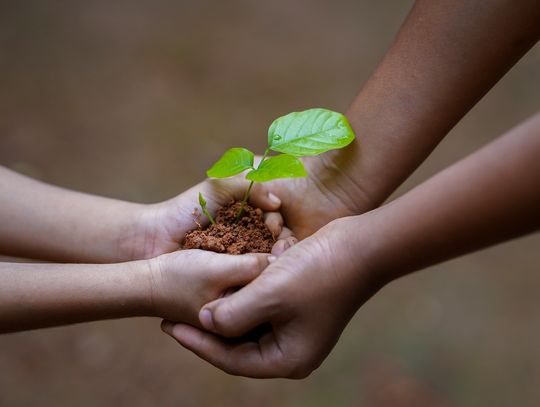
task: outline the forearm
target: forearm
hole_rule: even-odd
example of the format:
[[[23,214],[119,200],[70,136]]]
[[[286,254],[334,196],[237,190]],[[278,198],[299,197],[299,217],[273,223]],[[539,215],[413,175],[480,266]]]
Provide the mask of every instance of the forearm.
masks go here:
[[[149,315],[151,311],[149,271],[149,264],[145,261],[104,265],[66,264],[40,264],[0,263],[0,333],[62,325],[73,323],[114,318]]]
[[[346,113],[357,136],[356,141],[348,148],[323,155],[323,161],[333,185],[338,184],[359,203],[358,214],[364,211],[364,200],[368,200],[372,207],[378,206],[415,170],[448,132],[472,107],[540,38],[540,5],[534,0],[515,2],[510,0],[492,1],[479,0],[441,1],[421,0],[416,3],[382,62],[360,92]]]
[[[369,269],[374,270],[375,278],[386,281],[408,273],[481,248],[537,230],[540,226],[540,114],[531,119],[481,150],[447,169],[395,201],[370,213],[352,219],[353,226],[358,228],[349,251],[362,257]]]
[[[42,183],[0,167],[0,244],[0,254],[57,261],[90,262],[112,262],[129,260],[131,256],[127,242],[132,240],[141,205],[86,194],[67,190]]]

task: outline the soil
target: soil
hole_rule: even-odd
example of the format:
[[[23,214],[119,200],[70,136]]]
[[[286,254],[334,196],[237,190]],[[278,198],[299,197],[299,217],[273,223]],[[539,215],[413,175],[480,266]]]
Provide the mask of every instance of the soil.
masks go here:
[[[211,224],[205,229],[201,228],[188,232],[185,237],[183,244],[183,249],[200,249],[222,253],[237,255],[248,253],[270,253],[273,245],[276,240],[264,222],[262,210],[246,204],[242,216],[236,222],[236,217],[240,208],[241,203],[237,201],[231,201],[230,203],[219,209],[215,218],[216,224]]]

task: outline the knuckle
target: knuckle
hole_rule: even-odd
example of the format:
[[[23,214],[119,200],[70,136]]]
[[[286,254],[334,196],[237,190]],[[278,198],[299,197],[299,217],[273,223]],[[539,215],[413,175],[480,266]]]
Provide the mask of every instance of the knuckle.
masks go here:
[[[268,255],[257,255],[256,258],[256,264],[257,272],[258,274],[264,270],[268,265]]]
[[[224,335],[230,335],[234,334],[234,324],[232,324],[233,318],[233,312],[230,306],[227,303],[219,305],[216,309],[215,308],[213,313],[214,325],[218,332]]]
[[[253,280],[260,272],[262,270],[261,261],[258,256],[252,255],[247,255],[241,259],[239,263],[237,263],[236,272],[232,273],[237,277],[234,279],[241,280]]]
[[[267,256],[265,255],[250,255],[249,261],[247,265],[248,270],[250,274],[253,278],[257,276],[265,269],[268,264]]]
[[[262,263],[263,257],[261,256],[254,255],[250,255],[248,258],[248,260],[247,265],[250,270],[262,268]]]
[[[251,254],[244,254],[246,255],[235,256],[234,259],[238,261],[235,263],[235,267],[242,270],[243,271],[249,271],[253,269],[255,267],[257,267],[259,262],[256,256]]]

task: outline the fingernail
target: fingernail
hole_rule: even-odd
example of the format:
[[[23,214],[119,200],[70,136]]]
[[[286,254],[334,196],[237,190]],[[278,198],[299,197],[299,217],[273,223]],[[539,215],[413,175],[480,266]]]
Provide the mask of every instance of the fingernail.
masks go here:
[[[272,193],[269,193],[268,197],[271,202],[276,205],[281,205],[281,201],[277,196]]]
[[[269,255],[267,259],[269,264],[270,264],[276,261],[277,259],[277,257],[273,255],[270,256]]]
[[[214,331],[215,329],[212,312],[208,309],[204,309],[200,311],[199,319],[201,323],[204,328],[210,331]]]

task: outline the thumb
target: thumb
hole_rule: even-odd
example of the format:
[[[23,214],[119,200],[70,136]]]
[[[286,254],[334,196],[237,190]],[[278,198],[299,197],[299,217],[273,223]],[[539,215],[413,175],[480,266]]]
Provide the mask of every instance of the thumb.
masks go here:
[[[257,279],[256,281],[233,294],[227,297],[216,300],[204,306],[199,313],[199,319],[203,327],[208,330],[226,337],[237,337],[245,334],[263,323],[268,321],[271,314],[271,305],[263,296]]]
[[[230,265],[223,267],[218,270],[219,276],[227,286],[227,288],[242,286],[246,285],[258,277],[269,264],[268,259],[271,255],[262,253],[249,253],[251,254],[235,255],[225,255],[227,256],[226,260],[230,262]]]
[[[253,187],[252,191],[250,195],[250,203],[256,207],[260,208],[264,211],[276,211],[280,208],[281,204],[281,200],[277,196],[270,192],[267,186],[260,183],[256,183]]]

